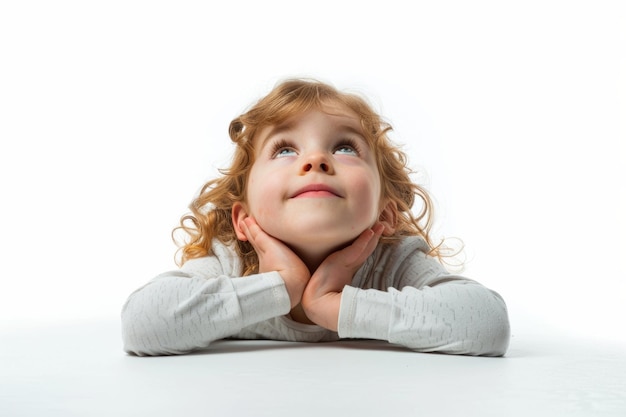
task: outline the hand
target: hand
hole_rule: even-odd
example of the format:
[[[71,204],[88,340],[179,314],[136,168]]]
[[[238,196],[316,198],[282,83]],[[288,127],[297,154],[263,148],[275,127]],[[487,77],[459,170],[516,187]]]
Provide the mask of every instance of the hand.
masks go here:
[[[372,229],[365,230],[351,245],[328,256],[313,274],[306,287],[302,296],[302,307],[307,317],[316,324],[333,331],[337,331],[341,293],[345,285],[350,284],[356,272],[374,251],[385,227],[378,222]]]
[[[240,227],[255,250],[259,259],[259,273],[277,271],[284,281],[290,298],[291,308],[293,308],[300,303],[303,292],[310,278],[310,272],[304,263],[292,250],[279,240],[265,233],[252,217],[247,217],[240,223]]]

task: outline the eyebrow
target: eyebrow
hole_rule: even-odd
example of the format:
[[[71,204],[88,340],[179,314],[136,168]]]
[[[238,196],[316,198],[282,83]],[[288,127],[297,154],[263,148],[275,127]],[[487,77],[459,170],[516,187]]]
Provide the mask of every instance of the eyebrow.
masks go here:
[[[359,136],[360,137],[367,143],[367,141],[364,133],[362,129],[358,129],[351,126],[349,125],[344,125],[346,124],[339,126],[343,129],[344,129],[349,132]]]
[[[265,147],[272,137],[282,133],[290,131],[296,123],[292,122],[285,122],[280,124],[272,126],[269,131],[260,144],[259,150],[261,150]],[[369,148],[369,143],[366,138],[362,130],[354,127],[346,123],[340,123],[337,127],[338,130],[345,131],[357,135]]]

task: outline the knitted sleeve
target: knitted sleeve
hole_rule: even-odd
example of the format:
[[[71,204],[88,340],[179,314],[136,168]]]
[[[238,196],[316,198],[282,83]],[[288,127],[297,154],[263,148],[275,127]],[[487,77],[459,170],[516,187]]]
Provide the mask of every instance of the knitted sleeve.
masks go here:
[[[245,327],[289,312],[290,300],[283,281],[277,271],[243,277],[233,277],[239,267],[227,256],[212,256],[188,261],[181,270],[169,272],[158,276],[130,295],[122,310],[122,335],[125,351],[138,355],[157,355],[185,353],[206,347],[212,342],[235,334]]]
[[[506,306],[500,295],[476,282],[460,276],[448,274],[438,262],[425,254],[419,244],[414,244],[409,241],[374,256],[375,263],[366,268],[351,286],[346,286],[342,294],[338,328],[339,337],[348,338],[366,338],[384,340],[401,345],[417,351],[475,355],[496,356],[504,355],[509,344],[510,330]]]

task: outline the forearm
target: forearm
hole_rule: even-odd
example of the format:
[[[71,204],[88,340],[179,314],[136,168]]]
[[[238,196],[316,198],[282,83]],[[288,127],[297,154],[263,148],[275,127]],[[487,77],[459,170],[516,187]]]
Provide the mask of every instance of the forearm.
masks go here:
[[[347,287],[343,290],[338,326],[339,337],[379,339],[402,345],[417,351],[475,355],[500,356],[504,354],[508,346],[510,331],[506,307],[502,299],[495,293],[479,284],[465,281],[458,281],[420,289],[405,286],[401,291],[391,288],[387,292],[376,290],[362,290],[352,287]]]
[[[245,327],[264,320],[288,313],[290,306],[289,298],[283,281],[277,273],[259,274],[241,278],[232,278],[224,276],[208,279],[190,277],[180,271],[159,276],[132,294],[124,306],[122,313],[122,325],[124,348],[127,352],[142,355],[179,354],[207,347],[211,342],[234,335]]]

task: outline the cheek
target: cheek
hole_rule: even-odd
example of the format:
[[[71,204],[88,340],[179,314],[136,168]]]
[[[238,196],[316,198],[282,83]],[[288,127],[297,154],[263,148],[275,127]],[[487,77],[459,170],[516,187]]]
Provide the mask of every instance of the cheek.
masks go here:
[[[277,181],[274,177],[252,172],[248,183],[247,198],[251,213],[252,216],[257,218],[268,215],[272,213],[272,205],[278,197]],[[253,178],[261,178],[257,180]]]
[[[381,189],[380,183],[378,177],[373,175],[361,175],[356,178],[352,186],[356,196],[356,200],[360,206],[363,213],[369,215],[373,212],[377,214],[378,207],[380,199]]]

